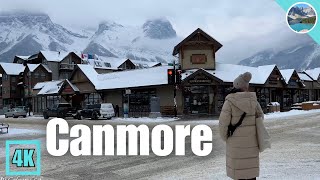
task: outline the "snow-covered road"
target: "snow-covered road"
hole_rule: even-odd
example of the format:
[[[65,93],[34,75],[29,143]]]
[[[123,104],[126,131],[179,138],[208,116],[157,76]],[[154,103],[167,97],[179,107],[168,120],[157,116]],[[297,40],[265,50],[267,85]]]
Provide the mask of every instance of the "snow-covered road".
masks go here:
[[[19,123],[13,120],[10,124],[13,129],[18,129],[26,132],[30,131],[31,133],[18,134],[9,136],[0,135],[0,149],[4,149],[5,140],[10,139],[39,139],[42,143],[42,179],[135,179],[139,178],[144,179],[227,179],[225,171],[225,144],[219,139],[218,125],[217,121],[207,120],[195,121],[166,121],[162,122],[172,126],[180,124],[183,125],[192,124],[190,125],[205,124],[210,125],[213,131],[213,150],[211,154],[205,157],[198,157],[193,154],[190,147],[190,138],[187,138],[186,145],[186,156],[176,156],[172,155],[165,157],[158,157],[154,155],[146,156],[110,156],[96,157],[92,156],[84,157],[74,157],[69,154],[62,157],[53,157],[46,152],[45,139],[45,129],[46,121],[39,119],[33,119]],[[320,179],[320,111],[313,111],[294,114],[293,112],[286,114],[277,115],[275,114],[266,116],[265,124],[270,133],[272,140],[272,149],[267,150],[261,154],[260,165],[260,179]],[[80,123],[91,125],[96,123],[101,124],[109,123],[114,125],[120,123],[148,124],[150,128],[160,122],[106,121],[91,121],[87,120]],[[4,162],[4,154],[0,154],[0,177],[5,173]],[[75,124],[80,122],[71,120],[69,124]]]

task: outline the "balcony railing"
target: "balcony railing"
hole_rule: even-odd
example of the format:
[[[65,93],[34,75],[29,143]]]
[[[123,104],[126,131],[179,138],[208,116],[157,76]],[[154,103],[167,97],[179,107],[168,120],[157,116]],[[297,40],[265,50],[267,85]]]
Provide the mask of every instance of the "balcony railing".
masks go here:
[[[60,70],[73,70],[75,65],[76,64],[72,64],[62,63],[60,65]]]

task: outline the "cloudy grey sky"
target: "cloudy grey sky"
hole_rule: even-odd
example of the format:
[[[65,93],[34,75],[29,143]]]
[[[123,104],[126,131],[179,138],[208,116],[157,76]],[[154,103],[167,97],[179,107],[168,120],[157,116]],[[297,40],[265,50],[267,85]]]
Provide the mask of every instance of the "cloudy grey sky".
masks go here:
[[[298,35],[292,32],[287,26],[285,17],[286,13],[274,0],[204,0],[123,0],[112,1],[104,0],[0,0],[1,4],[0,11],[22,10],[42,12],[48,13],[54,22],[63,25],[78,27],[97,27],[99,22],[106,20],[112,20],[125,25],[133,25],[137,26],[141,25],[148,19],[158,17],[166,17],[173,25],[179,36],[184,37],[199,27],[206,31],[216,39],[224,44],[223,49],[218,53],[218,57],[223,61],[228,62],[233,62],[252,55],[256,52],[266,49],[283,49],[296,44],[302,39],[310,39],[303,35]]]

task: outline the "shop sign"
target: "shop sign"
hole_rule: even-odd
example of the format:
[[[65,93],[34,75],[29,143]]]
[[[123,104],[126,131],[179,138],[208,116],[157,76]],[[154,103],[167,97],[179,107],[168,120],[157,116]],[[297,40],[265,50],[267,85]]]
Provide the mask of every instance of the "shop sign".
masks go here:
[[[67,86],[63,89],[63,93],[73,93],[73,89],[69,86]]]
[[[212,80],[207,77],[208,76],[201,75],[200,76],[196,76],[195,78],[189,80],[188,82],[191,84],[208,84],[212,83]]]
[[[191,56],[191,60],[192,64],[205,64],[207,60],[207,58],[205,54],[194,54]]]

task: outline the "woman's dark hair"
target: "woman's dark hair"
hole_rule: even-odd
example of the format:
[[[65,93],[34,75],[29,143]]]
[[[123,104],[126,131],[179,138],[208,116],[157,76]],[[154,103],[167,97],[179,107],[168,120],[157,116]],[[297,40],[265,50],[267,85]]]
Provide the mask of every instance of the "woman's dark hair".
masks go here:
[[[228,93],[229,94],[231,94],[239,92],[244,92],[240,89],[236,88],[233,87]]]

